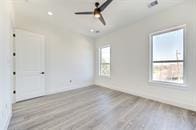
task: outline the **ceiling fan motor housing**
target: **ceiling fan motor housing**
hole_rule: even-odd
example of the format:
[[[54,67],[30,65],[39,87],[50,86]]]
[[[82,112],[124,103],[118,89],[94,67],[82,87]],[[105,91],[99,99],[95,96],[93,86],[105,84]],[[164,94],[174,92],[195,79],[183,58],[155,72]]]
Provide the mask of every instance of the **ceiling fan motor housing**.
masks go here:
[[[95,5],[97,8],[98,8],[100,4],[98,3],[100,2],[96,2]]]

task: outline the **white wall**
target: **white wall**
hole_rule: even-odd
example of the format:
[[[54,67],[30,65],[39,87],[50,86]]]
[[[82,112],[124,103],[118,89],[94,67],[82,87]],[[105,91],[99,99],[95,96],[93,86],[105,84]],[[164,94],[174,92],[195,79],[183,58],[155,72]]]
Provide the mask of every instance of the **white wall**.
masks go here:
[[[12,39],[12,35],[11,30],[12,30],[11,26],[10,13],[10,8],[8,5],[8,4],[7,0],[1,0],[0,3],[0,130],[6,130],[10,119],[11,117],[11,86],[12,80],[11,76],[12,68],[11,51]]]
[[[36,26],[30,24],[26,24],[26,25],[21,23],[21,24],[16,25],[16,29],[17,28],[25,30],[44,35],[46,40],[46,88],[47,94],[55,93],[64,91],[81,87],[85,87],[93,84],[94,80],[94,41],[91,39],[79,34],[69,31],[63,31],[62,29],[58,29],[53,26]],[[72,83],[70,83],[70,80],[72,80]]]
[[[94,77],[93,69],[94,71],[94,47],[93,40],[81,35],[69,32],[70,33],[59,33],[54,31],[47,34],[45,34],[46,38],[46,52],[46,73],[47,75],[46,80],[46,84],[48,93],[52,93],[54,92],[67,90],[76,88],[88,86],[93,84]],[[70,80],[72,80],[72,82],[70,85]]]
[[[112,70],[110,79],[102,78],[98,77],[98,57],[96,57],[96,75],[95,84],[103,86],[108,87],[112,89],[120,90],[132,94],[137,95],[156,100],[171,104],[176,105],[190,109],[196,110],[196,51],[196,14],[195,16],[196,8],[196,4],[192,2],[188,2],[158,13],[152,16],[143,19],[123,29],[114,32],[104,36],[96,40],[96,52],[98,48],[106,44],[111,44],[111,64]],[[148,82],[149,78],[149,34],[158,31],[163,30],[174,26],[187,24],[187,42],[186,40],[187,52],[186,60],[187,66],[187,72],[188,80],[187,89],[181,89],[170,86],[161,86],[157,84],[151,84]]]

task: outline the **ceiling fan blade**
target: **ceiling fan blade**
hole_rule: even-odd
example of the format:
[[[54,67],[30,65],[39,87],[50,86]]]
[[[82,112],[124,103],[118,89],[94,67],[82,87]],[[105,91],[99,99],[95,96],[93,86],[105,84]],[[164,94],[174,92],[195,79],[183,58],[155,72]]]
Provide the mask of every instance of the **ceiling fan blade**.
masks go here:
[[[106,23],[102,15],[103,14],[100,14],[100,18],[99,19],[105,27]]]
[[[74,14],[79,15],[90,15],[94,13],[92,12],[77,12]]]
[[[99,8],[101,11],[105,10],[105,8],[114,0],[107,0],[104,4],[99,7]]]

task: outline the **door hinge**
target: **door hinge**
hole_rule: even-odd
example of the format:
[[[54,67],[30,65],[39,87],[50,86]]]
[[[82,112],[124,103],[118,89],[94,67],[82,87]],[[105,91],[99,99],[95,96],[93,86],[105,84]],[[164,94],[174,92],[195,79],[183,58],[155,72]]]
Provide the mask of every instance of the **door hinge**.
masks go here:
[[[13,94],[16,94],[16,90],[15,91],[14,89]]]
[[[16,37],[16,34],[13,34],[13,37]]]
[[[13,56],[16,56],[16,53],[14,51]]]
[[[16,72],[13,72],[13,75],[16,75]]]

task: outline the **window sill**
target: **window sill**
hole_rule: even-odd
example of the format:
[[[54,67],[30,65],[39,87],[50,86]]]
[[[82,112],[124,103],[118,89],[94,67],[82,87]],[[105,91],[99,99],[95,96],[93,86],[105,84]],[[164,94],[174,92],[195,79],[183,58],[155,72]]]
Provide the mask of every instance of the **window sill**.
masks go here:
[[[149,85],[155,86],[154,85],[162,87],[170,88],[179,89],[185,90],[189,88],[188,87],[187,84],[181,83],[183,84],[177,83],[173,83],[160,81],[156,81],[150,80],[149,83]]]
[[[111,79],[111,76],[103,76],[99,75],[99,78],[104,79]]]

